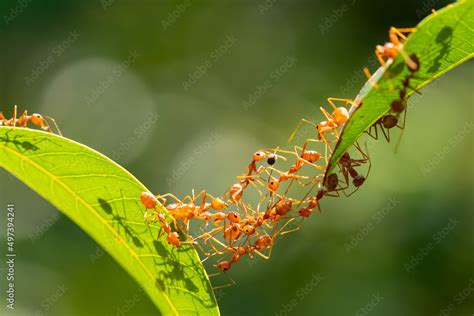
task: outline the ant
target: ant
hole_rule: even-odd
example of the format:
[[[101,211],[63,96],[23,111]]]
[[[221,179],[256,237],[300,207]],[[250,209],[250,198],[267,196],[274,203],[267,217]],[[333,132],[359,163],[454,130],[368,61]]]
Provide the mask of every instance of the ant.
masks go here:
[[[253,182],[255,179],[254,173],[259,174],[263,172],[267,167],[261,166],[258,169],[256,163],[263,160],[267,157],[267,162],[270,166],[275,164],[277,159],[281,158],[285,160],[287,158],[277,155],[276,152],[271,153],[265,150],[259,150],[252,155],[252,160],[248,166],[248,170],[247,174],[239,177],[242,178],[239,183],[234,183],[225,194],[229,196],[229,202],[232,204],[238,204],[242,199],[243,193],[250,183],[255,186]]]
[[[10,119],[6,119],[2,112],[0,112],[0,126],[27,127],[27,124],[30,122],[40,127],[45,131],[53,133],[52,129],[47,122],[46,119],[49,119],[53,124],[58,134],[58,135],[62,136],[61,132],[53,118],[41,115],[42,114],[35,113],[31,115],[28,115],[26,109],[17,119],[17,105],[15,105],[13,109],[13,117]]]
[[[306,123],[315,127],[318,133],[318,139],[323,141],[326,145],[326,146],[332,154],[332,149],[330,148],[328,139],[326,138],[325,134],[331,131],[338,140],[339,135],[337,129],[349,120],[349,112],[346,107],[337,107],[333,101],[340,101],[345,102],[346,105],[350,104],[356,107],[360,105],[353,101],[354,100],[339,98],[334,98],[330,97],[327,100],[330,105],[334,109],[332,114],[328,113],[322,106],[320,109],[327,120],[321,122],[317,124],[305,119],[301,119],[293,132],[290,137],[289,142],[294,138],[302,123]]]
[[[416,31],[416,28],[399,28],[391,27],[389,31],[389,36],[390,42],[388,42],[383,45],[377,45],[375,50],[375,54],[381,65],[385,66],[386,62],[384,59],[384,57],[390,60],[394,60],[399,53],[402,57],[410,70],[414,71],[418,70],[419,64],[410,58],[404,49],[404,44],[407,38],[403,33],[412,33]]]
[[[221,274],[225,274],[230,281],[230,283],[212,288],[215,290],[231,286],[236,283],[227,273],[231,268],[233,264],[238,262],[243,256],[247,255],[251,258],[253,258],[252,254],[254,253],[260,256],[265,259],[269,259],[271,255],[264,255],[261,251],[272,247],[273,243],[273,238],[270,236],[265,234],[255,239],[254,243],[245,247],[241,246],[234,247],[226,245],[217,240],[215,241],[223,247],[224,247],[225,251],[221,251],[217,250],[220,254],[225,254],[223,253],[228,252],[233,255],[230,259],[226,260],[220,260],[213,266],[219,270],[219,273],[210,274],[209,277],[213,277],[217,276]]]
[[[340,182],[338,175],[335,173],[331,173],[326,177],[325,184],[324,195],[336,197],[340,197],[339,191],[343,191],[349,187],[349,186],[348,182],[343,182],[346,186],[338,188]]]
[[[409,69],[411,73],[405,77],[402,81],[402,87],[399,92],[399,98],[393,101],[390,106],[390,113],[383,116],[377,120],[375,124],[372,125],[366,133],[373,138],[377,140],[378,138],[378,131],[377,127],[379,126],[387,142],[390,142],[390,129],[397,127],[403,130],[405,126],[406,118],[406,105],[407,101],[408,89],[412,90],[416,93],[421,94],[418,90],[410,85],[410,80],[415,79],[415,72],[420,68],[417,66],[415,71],[410,68]],[[410,57],[412,61],[419,65],[419,61],[418,57],[414,53]],[[401,113],[404,113],[403,123],[400,125],[398,124]],[[374,133],[372,133],[372,128],[374,128]]]
[[[365,181],[369,173],[370,173],[371,165],[370,157],[361,150],[360,146],[356,142],[355,146],[362,155],[364,157],[361,159],[355,159],[351,158],[348,152],[345,152],[342,156],[339,161],[339,165],[347,186],[349,186],[349,175],[353,179],[352,183],[357,188],[349,194],[347,194],[343,191],[346,196],[348,197],[355,193]],[[358,167],[368,162],[369,162],[369,167],[366,176],[358,173],[353,167]]]
[[[155,212],[152,214],[145,213],[145,220],[154,215],[156,216],[151,221],[150,223],[160,221],[161,225],[157,238],[160,238],[161,233],[163,229],[167,235],[166,240],[170,245],[177,247],[181,246],[182,243],[177,232],[173,232],[170,225],[166,220],[165,215],[156,209],[157,203],[158,205],[158,200],[155,196],[148,192],[142,192],[140,198],[143,205],[148,209],[155,209]]]
[[[227,204],[219,198],[212,197],[209,193],[202,191],[196,196],[194,194],[194,189],[192,196],[186,196],[182,201],[170,193],[164,195],[160,195],[156,197],[152,194],[148,192],[142,192],[140,198],[143,205],[148,209],[154,209],[156,218],[154,221],[159,221],[162,223],[162,227],[168,235],[167,241],[173,245],[178,247],[181,243],[176,232],[171,232],[171,229],[165,219],[164,215],[156,210],[156,207],[159,201],[163,202],[166,211],[171,215],[176,226],[176,220],[181,220],[186,228],[187,236],[189,232],[189,220],[194,217],[210,220],[210,219],[219,220],[223,219],[219,212],[207,217],[202,214],[211,208],[218,210],[227,207]],[[177,202],[176,203],[166,204],[168,195]],[[202,196],[201,202],[199,206],[194,203]],[[211,203],[206,203],[207,196],[210,196],[212,199]],[[147,213],[145,215],[145,219],[151,216],[153,216]],[[189,199],[189,203],[184,203],[184,201],[188,199]]]

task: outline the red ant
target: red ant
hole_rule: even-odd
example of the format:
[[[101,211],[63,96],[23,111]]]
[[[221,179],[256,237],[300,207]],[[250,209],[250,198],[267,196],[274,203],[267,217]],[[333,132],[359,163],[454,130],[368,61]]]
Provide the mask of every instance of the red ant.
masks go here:
[[[158,199],[155,196],[148,192],[142,192],[140,198],[143,205],[148,209],[155,209],[154,214],[145,213],[145,220],[154,215],[156,216],[150,221],[153,222],[160,221],[161,225],[158,235],[158,239],[159,238],[163,229],[167,235],[166,239],[169,244],[177,247],[181,246],[182,243],[179,238],[179,234],[177,232],[173,232],[170,225],[166,220],[165,215],[159,211],[155,210],[158,203]]]
[[[384,57],[393,60],[400,54],[411,71],[417,71],[419,64],[412,60],[407,54],[404,50],[404,44],[407,38],[403,33],[411,33],[417,30],[414,28],[402,28],[398,29],[392,26],[389,31],[389,36],[390,42],[388,42],[383,45],[377,45],[375,51],[376,56],[382,66],[386,64]]]
[[[179,237],[176,241],[177,233],[170,236],[171,232],[170,231],[169,225],[165,220],[163,214],[156,211],[156,207],[160,199],[163,203],[165,208],[172,217],[174,221],[181,220],[186,228],[186,232],[189,232],[189,220],[194,217],[208,220],[213,219],[216,221],[224,219],[220,215],[224,213],[216,213],[209,216],[201,215],[210,208],[217,210],[228,207],[227,206],[224,201],[214,197],[202,190],[196,197],[193,192],[193,197],[187,196],[182,200],[190,199],[190,203],[185,203],[170,193],[156,197],[148,192],[142,192],[140,198],[143,205],[148,209],[155,209],[156,219],[162,223],[162,227],[168,234],[168,241],[175,246],[180,246]],[[166,204],[167,200],[166,199],[167,195],[176,201],[176,203]],[[206,196],[211,196],[213,202],[209,203],[206,203]],[[202,196],[201,203],[198,207],[194,202]],[[152,215],[145,214],[145,219]]]
[[[225,249],[233,255],[230,259],[217,262],[214,266],[220,271],[219,273],[211,274],[210,273],[209,277],[219,276],[223,272],[231,282],[229,284],[218,286],[213,288],[214,290],[231,286],[235,284],[235,281],[226,273],[231,269],[232,265],[240,260],[244,255],[248,255],[252,257],[253,253],[257,254],[265,259],[269,259],[269,256],[264,255],[261,251],[272,247],[273,242],[273,238],[268,235],[263,235],[255,239],[254,243],[246,247],[239,246],[237,247],[228,246],[217,241]]]
[[[320,108],[327,120],[321,122],[317,124],[305,119],[301,119],[294,131],[290,136],[289,143],[293,139],[300,127],[302,123],[310,124],[315,127],[318,133],[318,139],[323,140],[330,152],[333,152],[329,146],[329,142],[325,135],[325,134],[331,131],[338,140],[339,135],[337,129],[349,120],[349,113],[346,107],[337,107],[333,101],[341,101],[354,106],[357,107],[360,105],[353,101],[354,100],[339,98],[328,98],[327,100],[328,102],[334,110],[332,114],[331,114],[321,107]]]
[[[13,111],[13,117],[10,119],[6,119],[2,112],[0,112],[0,126],[27,127],[28,123],[30,122],[40,127],[44,130],[52,133],[53,132],[46,120],[46,118],[50,120],[54,125],[58,135],[62,136],[61,132],[53,118],[44,116],[40,114],[36,113],[32,114],[33,115],[28,115],[26,109],[17,119],[17,105],[15,105]]]

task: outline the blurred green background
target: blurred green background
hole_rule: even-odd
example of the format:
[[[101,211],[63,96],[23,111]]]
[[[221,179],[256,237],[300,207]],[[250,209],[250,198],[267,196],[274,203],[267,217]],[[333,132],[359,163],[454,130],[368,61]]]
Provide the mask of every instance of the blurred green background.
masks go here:
[[[122,164],[155,193],[188,194],[193,187],[221,195],[247,165],[250,156],[257,148],[283,146],[300,117],[320,118],[319,108],[328,96],[353,98],[364,82],[361,69],[366,65],[375,70],[374,45],[386,42],[389,26],[410,27],[429,14],[431,7],[442,8],[447,1],[285,1],[281,0],[233,1],[135,1],[127,0],[65,1],[6,1],[2,1],[2,33],[0,90],[1,110],[10,116],[12,105],[56,117],[64,135],[97,149]],[[271,260],[243,261],[230,272],[238,284],[217,293],[222,315],[470,315],[474,312],[473,159],[473,64],[471,60],[424,89],[422,96],[411,100],[407,125],[398,153],[394,153],[395,142],[371,142],[372,173],[363,187],[350,198],[326,199],[322,202],[323,214],[310,217],[301,230],[277,242]],[[16,236],[17,260],[16,310],[11,312],[2,307],[2,314],[27,315],[157,315],[156,309],[131,278],[81,230],[31,190],[2,170],[0,174],[0,206],[4,215],[8,201],[16,204]],[[2,259],[2,290],[5,285],[5,265]],[[1,250],[6,244],[2,234]],[[2,214],[2,232],[6,219]]]

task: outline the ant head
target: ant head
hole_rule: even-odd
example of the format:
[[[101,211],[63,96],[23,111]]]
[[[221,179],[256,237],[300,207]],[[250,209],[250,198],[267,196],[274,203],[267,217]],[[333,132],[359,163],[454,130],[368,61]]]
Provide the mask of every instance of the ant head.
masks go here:
[[[326,121],[321,121],[321,122],[317,124],[316,129],[317,127],[318,132],[323,128],[326,126],[327,126],[328,122]]]
[[[298,214],[302,217],[309,217],[311,215],[312,211],[313,210],[307,207],[304,207],[302,208],[298,211]]]
[[[227,214],[227,216],[228,220],[233,223],[239,223],[241,220],[240,214],[239,214],[235,212],[232,211]]]
[[[268,157],[267,162],[270,165],[274,165],[276,161],[276,156],[273,154],[272,154]]]
[[[254,226],[250,225],[245,225],[247,226],[244,226],[243,230],[246,235],[250,235],[254,234],[256,230]]]
[[[154,195],[148,192],[142,192],[140,196],[140,199],[143,205],[148,209],[154,209],[156,206],[158,201]]]
[[[168,244],[172,245],[176,247],[178,247],[182,244],[181,243],[179,239],[179,236],[177,232],[173,232],[169,234],[168,235],[166,239],[168,243]]]
[[[214,266],[217,268],[221,271],[224,272],[228,271],[231,267],[231,263],[228,261],[223,261],[218,263]]]
[[[31,120],[33,124],[40,126],[42,126],[44,122],[44,119],[42,115],[35,113],[31,115]]]
[[[279,181],[275,179],[271,179],[268,184],[268,188],[272,191],[276,191],[278,188],[280,183]]]
[[[353,179],[353,182],[354,186],[358,187],[362,185],[365,181],[365,177],[363,175],[359,174]]]
[[[382,124],[385,128],[389,129],[394,127],[396,126],[398,122],[398,118],[395,116],[390,114],[385,116],[382,119]]]
[[[382,55],[389,58],[395,58],[398,52],[397,46],[396,48],[393,42],[388,42],[383,45],[377,45],[376,48],[377,52]]]
[[[384,46],[380,45],[376,45],[376,51],[381,54],[384,54]]]
[[[265,152],[261,151],[258,151],[253,154],[253,161],[260,161],[264,159],[266,155]]]

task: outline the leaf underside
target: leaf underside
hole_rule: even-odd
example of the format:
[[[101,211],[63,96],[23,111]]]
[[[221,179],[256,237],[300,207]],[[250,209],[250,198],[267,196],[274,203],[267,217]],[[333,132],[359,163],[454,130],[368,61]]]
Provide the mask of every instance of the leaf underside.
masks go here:
[[[144,209],[139,200],[140,193],[148,190],[127,171],[103,155],[85,146],[62,137],[40,131],[20,128],[0,127],[0,165],[28,185],[65,214],[86,232],[118,262],[143,288],[163,315],[194,314],[219,315],[218,307],[207,275],[193,247],[185,245],[177,249],[168,245],[163,238],[157,239],[159,225],[148,226],[144,222],[143,217]]]
[[[405,50],[408,55],[416,54],[420,62],[419,70],[414,74],[414,78],[409,81],[411,87],[418,90],[450,70],[473,57],[474,53],[473,43],[474,25],[474,1],[466,0],[446,7],[429,16],[418,24],[416,31],[409,36],[405,44]],[[372,83],[367,82],[361,90],[355,100],[363,102],[359,108],[351,108],[351,117],[344,127],[329,162],[326,174],[327,175],[335,168],[342,154],[348,150],[366,130],[389,111],[392,101],[399,99],[399,93],[403,81],[410,73],[400,53],[396,59],[385,67],[381,67],[373,76]],[[408,95],[412,95],[415,91],[408,88]],[[373,88],[373,83],[377,84],[378,88]]]

